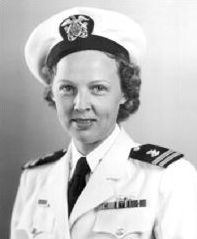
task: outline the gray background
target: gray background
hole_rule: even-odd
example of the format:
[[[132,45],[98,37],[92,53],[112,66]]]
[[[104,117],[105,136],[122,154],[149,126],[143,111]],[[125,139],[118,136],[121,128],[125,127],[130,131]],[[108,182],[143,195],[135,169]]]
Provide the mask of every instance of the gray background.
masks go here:
[[[134,139],[143,143],[149,142],[164,145],[185,153],[187,159],[197,166],[196,156],[197,128],[197,41],[197,2],[189,0],[102,0],[18,0],[0,1],[0,133],[0,239],[8,238],[10,216],[20,174],[20,167],[25,161],[66,146],[68,142],[68,137],[61,128],[57,120],[55,112],[46,105],[42,98],[42,87],[28,71],[24,61],[23,49],[28,36],[37,25],[51,15],[67,8],[79,5],[84,6],[91,6],[117,10],[130,16],[141,24],[147,37],[148,47],[146,58],[144,62],[142,74],[143,84],[141,95],[141,106],[139,112],[128,120],[124,125]]]

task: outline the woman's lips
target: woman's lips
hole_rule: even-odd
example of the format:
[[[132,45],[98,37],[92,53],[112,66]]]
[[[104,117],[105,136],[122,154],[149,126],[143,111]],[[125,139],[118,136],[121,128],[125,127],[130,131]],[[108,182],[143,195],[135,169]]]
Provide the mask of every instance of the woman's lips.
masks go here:
[[[83,122],[81,123],[85,122],[83,123],[91,121],[96,121],[96,119],[90,118],[73,118],[72,121],[77,122]]]
[[[72,121],[77,128],[83,130],[87,129],[92,126],[95,121],[96,121],[95,119],[87,118],[74,118],[76,119],[72,119]]]

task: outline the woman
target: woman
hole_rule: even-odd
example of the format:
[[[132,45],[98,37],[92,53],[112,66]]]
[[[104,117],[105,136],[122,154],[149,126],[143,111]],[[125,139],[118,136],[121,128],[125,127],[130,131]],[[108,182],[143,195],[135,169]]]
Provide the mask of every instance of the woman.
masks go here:
[[[142,145],[135,143],[119,124],[137,110],[139,105],[140,73],[138,65],[145,48],[145,40],[141,28],[129,18],[119,13],[99,9],[78,7],[59,13],[38,26],[31,35],[27,43],[25,51],[27,65],[38,80],[45,84],[45,98],[56,110],[61,126],[71,135],[71,142],[67,150],[59,151],[53,154],[26,164],[21,179],[13,212],[11,230],[11,239],[43,238],[50,239],[116,238],[171,239],[197,239],[197,177],[195,169],[184,159],[182,154],[166,148],[150,144]]]

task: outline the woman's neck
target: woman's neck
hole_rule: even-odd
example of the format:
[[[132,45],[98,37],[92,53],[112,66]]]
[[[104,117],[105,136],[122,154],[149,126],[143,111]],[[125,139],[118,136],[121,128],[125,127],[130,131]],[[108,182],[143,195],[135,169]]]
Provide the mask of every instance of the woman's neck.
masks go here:
[[[85,156],[87,155],[100,145],[103,141],[100,141],[88,144],[89,143],[83,143],[78,141],[74,141],[75,145],[77,149],[81,154]]]
[[[114,127],[110,129],[111,130],[107,133],[103,139],[99,139],[98,141],[92,142],[90,143],[75,139],[73,139],[75,145],[77,149],[81,154],[85,156],[89,154],[91,152],[96,148],[110,136],[115,128],[115,124]]]

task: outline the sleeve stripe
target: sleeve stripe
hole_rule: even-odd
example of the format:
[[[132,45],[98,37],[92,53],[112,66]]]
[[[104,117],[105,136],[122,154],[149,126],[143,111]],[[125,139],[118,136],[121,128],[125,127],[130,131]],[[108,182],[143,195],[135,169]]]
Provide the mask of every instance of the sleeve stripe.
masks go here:
[[[170,150],[168,150],[168,151],[162,154],[158,157],[152,161],[152,164],[157,165],[164,159],[168,156],[172,154],[174,151]]]
[[[164,168],[166,168],[172,163],[175,161],[176,161],[184,156],[183,154],[180,154],[174,158],[170,161],[164,165]]]
[[[170,155],[170,156],[165,158],[163,161],[159,163],[159,166],[164,167],[167,163],[171,163],[172,160],[178,156],[180,156],[180,153],[174,152],[174,153]]]

